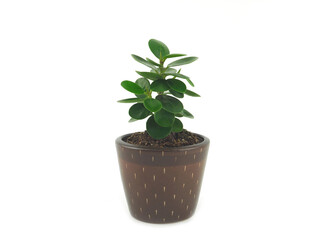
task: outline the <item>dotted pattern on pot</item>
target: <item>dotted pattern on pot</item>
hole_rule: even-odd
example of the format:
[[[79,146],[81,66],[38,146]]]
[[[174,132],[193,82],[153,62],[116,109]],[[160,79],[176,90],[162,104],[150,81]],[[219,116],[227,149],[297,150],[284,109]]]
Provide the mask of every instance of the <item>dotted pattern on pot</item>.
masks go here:
[[[153,155],[148,152],[137,150],[121,148],[122,155],[130,157],[127,161],[119,156],[119,161],[123,183],[130,212],[136,218],[145,222],[160,223],[166,223],[179,221],[190,217],[194,213],[200,193],[202,179],[205,166],[207,152],[207,148],[193,149],[191,152],[186,150],[177,155],[170,152],[159,151]],[[171,157],[171,163],[178,162],[180,165],[172,165],[166,166],[162,164],[157,164],[157,166],[139,164],[134,161],[135,157],[143,159],[146,163],[145,157],[149,158],[151,162],[160,161],[165,158],[167,162]],[[184,162],[188,164],[180,164]],[[177,158],[183,158],[182,160]]]

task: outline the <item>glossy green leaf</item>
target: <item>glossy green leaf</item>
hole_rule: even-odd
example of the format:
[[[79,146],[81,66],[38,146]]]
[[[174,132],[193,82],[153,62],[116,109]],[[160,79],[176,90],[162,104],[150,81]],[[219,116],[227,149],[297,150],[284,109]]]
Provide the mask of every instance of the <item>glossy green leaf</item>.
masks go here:
[[[145,78],[140,78],[138,79],[134,82],[140,86],[140,87],[144,89],[145,93],[146,92],[150,91],[150,85],[149,81]],[[145,99],[146,97],[146,95],[144,94],[136,94],[137,97],[141,99]]]
[[[178,98],[183,98],[184,96],[184,94],[171,89],[168,91],[174,96]]]
[[[193,88],[194,86],[194,84],[189,78],[185,80],[188,82]]]
[[[147,131],[150,136],[155,139],[160,139],[164,138],[169,135],[171,131],[171,127],[162,127],[156,123],[155,119],[154,121],[154,116],[151,116],[147,121],[146,125]]]
[[[137,98],[142,99],[142,102],[147,96],[144,94],[135,94]]]
[[[181,78],[187,80],[188,83],[193,87],[194,87],[194,85],[192,81],[191,81],[189,77],[179,73],[165,73],[166,76],[172,76]]]
[[[136,55],[132,54],[131,56],[138,62],[146,66],[155,70],[157,69],[154,65],[142,58]]]
[[[160,64],[155,62],[152,60],[148,58],[146,58],[147,61],[152,64],[159,67],[162,66]]]
[[[162,107],[162,105],[160,101],[156,99],[148,98],[146,99],[145,99],[143,103],[145,108],[152,112],[156,112],[160,110]]]
[[[187,58],[183,58],[170,63],[171,64],[166,65],[169,67],[179,66],[182,65],[189,64],[197,60],[199,58],[195,57],[185,57]]]
[[[168,73],[176,73],[177,72],[176,69],[172,68],[168,68],[165,70],[165,74],[166,72],[168,76]]]
[[[154,72],[142,72],[136,71],[139,75],[143,77],[151,80],[155,80],[162,79],[161,75],[158,74]]]
[[[183,116],[189,118],[193,119],[194,117],[190,112],[184,109],[183,108],[182,114]]]
[[[126,89],[126,90],[135,94],[143,94],[144,92],[144,90],[137,84],[133,82],[126,80],[121,82],[121,86]]]
[[[129,123],[133,122],[138,121],[138,119],[130,118],[129,122],[128,120]]]
[[[159,95],[155,98],[158,100],[162,103],[162,108],[172,113],[178,113],[182,111],[183,109],[183,105],[179,100],[174,97],[166,95]]]
[[[166,55],[170,54],[170,52],[167,46],[162,42],[158,40],[154,39],[150,39],[148,43],[150,49],[153,54],[159,59],[163,59]]]
[[[146,92],[150,90],[150,82],[145,78],[140,78],[138,79],[134,82],[140,86],[140,87],[144,89],[145,92],[146,90]]]
[[[200,95],[192,91],[188,90],[186,90],[185,94],[193,97],[200,97]]]
[[[169,74],[165,73],[165,75],[169,75],[177,77],[184,79],[189,79],[189,77],[178,72],[176,73],[167,73]]]
[[[150,85],[150,89],[153,91],[158,92],[163,92],[167,90],[169,90],[169,88],[168,84],[166,80],[159,80],[152,82],[152,84]]]
[[[165,58],[165,59],[178,57],[185,56],[187,55],[185,54],[168,54],[170,55],[166,55]]]
[[[129,110],[129,113],[130,117],[135,118],[133,119],[138,119],[138,120],[146,118],[147,116],[151,114],[149,110],[148,110],[144,107],[143,103],[138,103],[134,104]]]
[[[178,117],[183,117],[183,115],[181,111],[180,113],[176,113],[175,116]]]
[[[129,99],[124,99],[117,101],[120,103],[129,103],[142,102],[142,99],[140,98],[127,98]]]
[[[171,89],[177,92],[181,93],[185,93],[186,89],[186,85],[181,81],[176,79],[171,79],[167,80],[167,81],[170,88]]]
[[[175,115],[174,114],[167,111],[163,109],[162,109],[154,114],[154,118],[157,123],[158,124],[163,127],[171,127],[173,124],[175,117]]]
[[[175,118],[172,128],[172,132],[181,132],[183,129],[183,124],[179,119]]]

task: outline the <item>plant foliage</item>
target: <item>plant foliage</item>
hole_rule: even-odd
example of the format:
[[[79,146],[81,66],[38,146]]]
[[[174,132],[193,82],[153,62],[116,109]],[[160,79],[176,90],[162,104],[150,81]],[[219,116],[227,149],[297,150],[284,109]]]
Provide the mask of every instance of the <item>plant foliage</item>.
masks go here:
[[[197,60],[197,57],[186,57],[186,54],[182,54],[170,53],[169,49],[162,41],[151,39],[148,44],[151,51],[158,60],[158,62],[148,58],[145,59],[132,53],[132,57],[138,62],[148,67],[150,71],[135,71],[141,76],[134,82],[126,80],[121,82],[121,86],[128,91],[136,95],[134,98],[130,98],[119,100],[120,103],[134,103],[129,110],[129,114],[131,118],[128,122],[132,122],[147,118],[146,127],[148,134],[155,139],[161,139],[166,137],[172,132],[179,132],[183,130],[183,124],[179,118],[184,117],[193,118],[193,115],[185,109],[183,104],[179,99],[183,98],[185,95],[193,97],[200,97],[200,95],[188,89],[186,83],[193,87],[195,86],[188,76],[181,74],[181,69],[177,70],[174,67],[192,63]],[[165,62],[172,58],[181,58],[166,65]],[[152,96],[154,92],[157,96]]]

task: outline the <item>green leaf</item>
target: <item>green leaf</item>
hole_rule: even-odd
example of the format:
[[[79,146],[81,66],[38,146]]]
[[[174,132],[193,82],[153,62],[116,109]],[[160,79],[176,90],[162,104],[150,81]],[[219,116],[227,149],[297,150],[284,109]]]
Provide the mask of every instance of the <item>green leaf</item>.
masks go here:
[[[187,58],[183,58],[170,63],[171,64],[166,65],[169,67],[179,66],[182,65],[189,64],[197,60],[199,58],[195,57],[185,57]]]
[[[166,55],[170,54],[170,52],[167,46],[162,42],[158,40],[154,39],[150,39],[148,43],[149,47],[151,51],[158,59],[162,60]]]
[[[140,87],[144,89],[145,93],[146,92],[150,91],[150,85],[149,81],[145,78],[140,78],[138,79],[134,82],[140,86]],[[137,97],[141,99],[145,99],[146,97],[146,95],[144,94],[136,94]]]
[[[166,80],[159,80],[152,82],[152,84],[150,85],[150,89],[153,91],[158,92],[163,92],[167,90],[169,90],[169,88],[168,84]]]
[[[186,90],[185,94],[193,97],[200,97],[200,95],[192,91],[188,90]]]
[[[127,98],[129,99],[124,99],[117,101],[120,103],[129,103],[140,102],[144,101],[140,98]]]
[[[146,90],[146,92],[150,90],[150,85],[149,81],[145,78],[140,78],[138,79],[134,82],[140,86],[140,87],[144,89],[145,92]]]
[[[176,69],[172,68],[168,68],[165,70],[165,74],[166,72],[168,76],[169,74],[167,73],[176,73],[177,72]]]
[[[184,109],[183,108],[182,114],[183,116],[189,118],[193,119],[194,117],[190,112]]]
[[[175,118],[172,128],[172,132],[181,132],[183,129],[183,125],[181,121],[179,119]]]
[[[135,94],[143,94],[144,92],[144,90],[137,84],[133,82],[126,80],[121,82],[121,86],[126,89],[126,90]]]
[[[159,67],[162,66],[160,64],[155,62],[152,60],[148,58],[146,58],[147,61],[152,64]]]
[[[155,116],[151,116],[147,121],[146,125],[147,131],[150,136],[155,139],[160,139],[164,138],[169,135],[171,131],[171,127],[162,127],[155,122],[154,117]]]
[[[165,75],[168,76],[173,76],[178,77],[184,79],[189,79],[189,77],[185,75],[179,73],[167,72],[169,73],[165,72]]]
[[[162,108],[172,113],[178,113],[182,111],[183,109],[183,104],[177,99],[171,96],[165,95],[159,95],[155,98],[158,100],[162,103]]]
[[[135,94],[137,98],[142,99],[142,102],[147,96],[144,94]]]
[[[186,54],[168,54],[170,55],[166,55],[164,59],[171,58],[179,57],[184,56],[186,56]]]
[[[171,89],[168,91],[174,96],[178,98],[183,98],[184,96],[184,94]]]
[[[175,79],[171,79],[167,80],[167,81],[170,88],[171,89],[175,91],[180,93],[184,93],[186,90],[186,86],[182,81]]]
[[[154,65],[142,58],[136,55],[132,54],[131,56],[138,62],[145,65],[146,66],[150,67],[150,68],[155,70],[157,69]]]
[[[156,112],[160,110],[162,107],[162,105],[160,101],[156,99],[150,98],[146,98],[148,99],[145,99],[143,103],[145,108],[152,112]]]
[[[155,80],[162,79],[161,75],[158,74],[153,72],[142,72],[136,71],[137,73],[143,77],[151,80]]]
[[[145,118],[152,113],[149,112],[151,111],[149,111],[144,107],[143,103],[137,103],[132,106],[131,107],[129,110],[129,114],[132,118],[140,120],[140,119],[144,119]]]
[[[133,122],[138,121],[138,119],[130,118],[129,122],[128,120],[129,123]]]
[[[158,124],[163,127],[170,127],[172,126],[174,122],[175,116],[174,114],[162,109],[161,110],[157,112],[154,114],[154,118],[157,124]]]
[[[186,79],[189,84],[193,87],[194,87],[194,85],[192,81],[191,81],[189,77],[179,73],[165,73],[166,76],[171,76],[178,77],[184,79]]]
[[[188,78],[189,79],[186,79],[189,84],[193,87],[194,87],[194,83]]]

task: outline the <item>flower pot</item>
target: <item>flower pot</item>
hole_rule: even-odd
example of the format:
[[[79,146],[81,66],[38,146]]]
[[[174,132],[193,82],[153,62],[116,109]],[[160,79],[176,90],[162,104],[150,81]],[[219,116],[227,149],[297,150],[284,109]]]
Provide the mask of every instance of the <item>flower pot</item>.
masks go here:
[[[124,141],[130,134],[117,138],[116,143],[118,157],[122,180],[127,201],[130,212],[133,217],[144,222],[155,223],[167,223],[180,221],[191,217],[195,211],[200,193],[201,186],[209,145],[209,139],[203,136],[197,134],[203,141],[197,144],[182,147],[162,148],[156,148],[140,146],[127,143]]]

